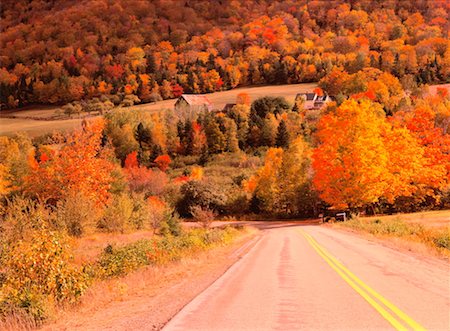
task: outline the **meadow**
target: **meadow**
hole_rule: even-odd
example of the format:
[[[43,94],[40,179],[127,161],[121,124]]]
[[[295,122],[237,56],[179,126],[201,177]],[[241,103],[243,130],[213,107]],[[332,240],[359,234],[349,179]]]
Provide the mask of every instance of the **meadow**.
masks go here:
[[[9,118],[0,117],[0,136],[4,135],[11,136],[18,132],[25,132],[31,137],[35,137],[57,131],[69,131],[80,127],[82,119],[77,118],[57,120],[50,120],[61,107],[49,106],[38,106],[34,107],[28,107],[23,110],[8,111],[5,115]],[[293,103],[297,93],[311,91],[318,85],[315,83],[307,83],[305,84],[275,85],[268,86],[246,87],[238,88],[231,90],[206,94],[208,98],[213,104],[215,109],[222,109],[227,103],[235,103],[237,95],[241,93],[246,93],[250,96],[251,100],[266,96],[279,97],[284,97],[288,102]],[[137,105],[128,108],[131,110],[135,109],[147,112],[155,112],[164,109],[172,109],[177,99],[172,99],[157,102]]]

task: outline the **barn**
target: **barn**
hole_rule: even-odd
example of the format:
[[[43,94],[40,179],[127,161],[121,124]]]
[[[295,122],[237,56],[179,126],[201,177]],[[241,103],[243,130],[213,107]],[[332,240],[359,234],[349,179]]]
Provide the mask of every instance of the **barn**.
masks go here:
[[[212,103],[209,100],[206,96],[202,95],[186,94],[182,94],[176,102],[175,105],[175,110],[179,110],[208,111],[212,111],[213,107]]]

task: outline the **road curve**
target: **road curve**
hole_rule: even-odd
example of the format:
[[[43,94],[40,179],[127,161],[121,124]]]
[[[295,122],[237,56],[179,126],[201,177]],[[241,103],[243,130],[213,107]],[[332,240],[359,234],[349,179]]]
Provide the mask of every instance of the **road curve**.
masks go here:
[[[235,264],[220,278],[186,306],[164,327],[164,331],[181,330],[395,330],[450,330],[450,267],[443,261],[426,259],[397,251],[346,232],[318,226],[291,226],[265,230],[254,247]]]

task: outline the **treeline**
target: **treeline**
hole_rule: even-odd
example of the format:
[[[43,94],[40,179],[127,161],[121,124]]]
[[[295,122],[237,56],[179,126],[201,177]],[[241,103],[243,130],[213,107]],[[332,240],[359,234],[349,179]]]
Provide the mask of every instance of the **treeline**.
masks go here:
[[[1,7],[0,72],[1,108],[20,107],[31,103],[60,104],[112,94],[122,98],[127,95],[136,95],[141,103],[175,97],[181,93],[207,93],[246,85],[295,83],[317,81],[337,68],[353,74],[367,67],[373,67],[401,78],[403,86],[409,90],[414,89],[417,84],[449,82],[450,52],[448,34],[448,1],[350,1],[257,1],[148,1],[110,0],[90,1],[5,1]]]

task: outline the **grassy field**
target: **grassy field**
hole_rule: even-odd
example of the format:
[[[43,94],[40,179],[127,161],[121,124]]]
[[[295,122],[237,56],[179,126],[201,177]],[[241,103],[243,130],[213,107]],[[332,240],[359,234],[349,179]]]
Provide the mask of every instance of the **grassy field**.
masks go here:
[[[425,227],[432,228],[450,228],[450,210],[441,210],[439,211],[431,211],[415,213],[378,216],[365,217],[361,218],[362,220],[373,221],[373,220],[390,221],[399,220],[411,224],[419,224]]]
[[[61,131],[71,130],[81,125],[81,119],[53,120],[36,120],[29,117],[52,117],[59,107],[44,107],[40,106],[35,108],[28,108],[24,110],[20,110],[6,113],[17,118],[0,118],[0,135],[12,135],[17,132],[25,132],[33,137],[52,132],[56,130]],[[221,109],[228,103],[235,103],[236,97],[239,93],[247,93],[254,100],[260,97],[267,96],[276,96],[285,97],[289,103],[293,103],[296,94],[299,93],[313,90],[317,85],[313,83],[297,84],[238,88],[227,91],[212,93],[207,95],[209,99],[213,104],[214,108]],[[129,108],[132,109],[138,109],[144,111],[157,111],[163,109],[173,108],[176,100],[172,99],[153,103],[137,105]]]

